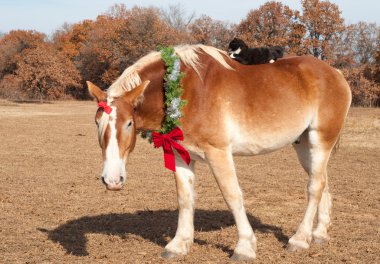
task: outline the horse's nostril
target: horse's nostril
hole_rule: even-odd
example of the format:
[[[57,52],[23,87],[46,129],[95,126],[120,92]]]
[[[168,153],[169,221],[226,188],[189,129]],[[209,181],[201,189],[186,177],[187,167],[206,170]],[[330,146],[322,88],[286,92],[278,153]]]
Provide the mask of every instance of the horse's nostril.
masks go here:
[[[104,185],[108,185],[107,184],[105,181],[104,177],[101,177],[101,180]]]
[[[120,176],[120,182],[123,183],[124,183],[124,177],[122,176]]]

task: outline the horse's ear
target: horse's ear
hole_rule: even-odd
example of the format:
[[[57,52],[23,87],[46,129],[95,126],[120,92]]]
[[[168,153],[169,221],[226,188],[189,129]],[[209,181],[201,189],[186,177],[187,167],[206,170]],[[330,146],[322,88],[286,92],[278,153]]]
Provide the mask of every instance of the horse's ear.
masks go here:
[[[105,92],[103,91],[97,86],[89,81],[86,82],[88,89],[88,90],[91,96],[96,98],[96,99],[98,102],[103,101],[105,101],[107,97]]]
[[[149,85],[150,81],[148,80],[146,81],[145,81],[141,84],[127,93],[126,96],[131,103],[136,106],[138,104],[143,100],[143,95],[146,88]]]

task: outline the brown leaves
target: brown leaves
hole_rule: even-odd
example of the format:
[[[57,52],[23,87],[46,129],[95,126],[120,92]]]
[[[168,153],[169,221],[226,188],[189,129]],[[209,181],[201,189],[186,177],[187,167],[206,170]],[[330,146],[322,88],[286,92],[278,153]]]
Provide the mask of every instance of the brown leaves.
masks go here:
[[[152,50],[156,50],[159,45],[173,45],[179,34],[159,17],[159,9],[153,8],[145,8],[135,7],[129,10],[123,5],[115,5],[106,13],[100,16],[90,25],[87,23],[84,34],[73,34],[80,31],[81,24],[73,25],[72,29],[67,31],[66,35],[61,33],[59,38],[55,38],[56,45],[60,47],[60,39],[68,40],[62,48],[63,51],[75,47],[76,53],[72,52],[72,57],[81,73],[83,79],[90,80],[104,88],[108,87],[122,72],[126,67],[132,64],[139,58]]]
[[[302,0],[302,15],[279,2],[268,2],[255,10],[251,10],[236,28],[239,36],[252,46],[267,46],[282,45],[287,47],[288,53],[297,55],[310,54],[331,64],[336,67],[343,68],[352,88],[354,105],[380,105],[380,44],[380,28],[374,24],[369,24],[361,22],[355,25],[345,26],[338,6],[328,1],[312,0]]]
[[[353,105],[362,106],[380,106],[380,85],[373,80],[372,81],[373,76],[371,76],[371,68],[365,65],[358,67],[352,68],[348,68],[342,69],[345,77],[349,83],[351,88],[353,97],[352,102]]]
[[[336,59],[334,56],[334,47],[340,45],[340,35],[344,30],[344,21],[341,16],[341,12],[336,4],[331,3],[327,1],[313,0],[302,0],[303,14],[301,18],[301,21],[305,27],[307,34],[303,44],[310,55],[311,54],[318,58],[332,62]]]
[[[250,11],[247,16],[237,27],[237,31],[239,36],[252,46],[274,46],[279,45],[285,47],[291,38],[292,28],[297,28],[298,18],[298,12],[293,11],[287,6],[279,2],[272,1],[263,5],[258,9]],[[303,37],[302,31],[299,31],[300,37]]]
[[[8,74],[13,74],[16,68],[15,65],[20,56],[20,53],[25,49],[31,49],[36,47],[40,43],[44,42],[46,36],[41,33],[32,31],[15,30],[17,31],[12,31],[0,38],[0,78]]]
[[[193,42],[208,45],[214,46],[221,49],[226,49],[229,42],[234,36],[232,28],[232,25],[222,21],[214,20],[208,16],[204,15],[194,21],[189,27],[193,41]]]
[[[309,54],[326,61],[335,67],[345,68],[354,91],[354,103],[370,105],[380,101],[377,88],[380,82],[380,27],[375,24],[361,23],[345,26],[338,6],[327,1],[315,0],[302,0],[302,14],[277,1],[269,1],[257,9],[251,10],[239,24],[235,25],[222,21],[215,20],[205,14],[195,19],[195,14],[188,15],[180,5],[172,6],[167,10],[137,7],[129,9],[123,4],[115,4],[105,13],[92,20],[86,20],[72,25],[64,24],[48,41],[44,34],[33,31],[13,31],[0,37],[0,96],[23,96],[49,98],[61,98],[69,94],[82,98],[88,97],[83,85],[85,80],[90,80],[105,89],[129,66],[142,56],[162,45],[194,44],[200,43],[226,49],[230,40],[236,36],[241,38],[251,46],[285,46],[288,54],[304,55]]]
[[[43,34],[31,31],[12,31],[0,40],[0,50],[5,51],[0,56],[1,60],[5,62],[0,69],[0,76],[3,76],[0,87],[3,94],[10,94],[15,93],[19,95],[22,93],[27,94],[29,98],[38,98],[42,101],[45,98],[54,99],[63,97],[67,89],[76,89],[80,88],[80,75],[71,61],[62,54],[53,49],[52,45],[44,40],[45,36]]]
[[[18,60],[17,65],[16,75],[20,77],[22,81],[22,89],[28,92],[31,98],[38,97],[41,101],[45,98],[53,99],[62,98],[65,94],[66,89],[76,89],[80,87],[80,77],[79,73],[71,62],[64,56],[60,53],[56,53],[48,43],[42,43],[33,49],[28,49],[23,52],[23,56]]]
[[[343,32],[344,28],[343,20],[340,15],[340,11],[336,5],[326,1],[312,0],[302,0],[303,12],[302,17],[298,11],[291,10],[288,6],[278,2],[267,2],[258,9],[250,11],[247,16],[237,27],[238,35],[252,46],[272,46],[279,45],[288,47],[288,52],[299,55],[304,54],[310,54],[321,59],[332,61],[335,59],[334,54],[334,48],[339,41],[339,35]]]

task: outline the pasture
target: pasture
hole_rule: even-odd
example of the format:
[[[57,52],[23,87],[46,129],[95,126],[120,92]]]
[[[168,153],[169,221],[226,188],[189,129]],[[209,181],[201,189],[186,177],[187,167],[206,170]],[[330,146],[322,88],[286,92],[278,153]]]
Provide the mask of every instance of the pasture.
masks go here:
[[[49,104],[20,104],[0,100],[0,173],[1,177],[0,194],[0,263],[167,263],[159,256],[167,242],[174,236],[177,223],[177,208],[175,182],[171,173],[163,167],[162,149],[155,149],[139,137],[136,147],[129,160],[128,173],[126,188],[119,192],[107,192],[99,179],[102,161],[94,120],[95,102],[56,102]],[[257,259],[255,263],[380,263],[380,109],[354,108],[350,110],[340,143],[340,148],[331,159],[328,168],[331,193],[333,197],[333,213],[330,233],[331,239],[328,246],[312,245],[308,251],[289,253],[284,248],[289,238],[296,230],[305,210],[307,176],[298,162],[295,152],[290,146],[274,153],[253,157],[236,157],[237,172],[244,195],[247,212],[258,240]],[[195,242],[188,256],[171,263],[227,263],[236,242],[236,227],[211,173],[205,164],[196,163],[196,186],[197,196],[195,220]]]

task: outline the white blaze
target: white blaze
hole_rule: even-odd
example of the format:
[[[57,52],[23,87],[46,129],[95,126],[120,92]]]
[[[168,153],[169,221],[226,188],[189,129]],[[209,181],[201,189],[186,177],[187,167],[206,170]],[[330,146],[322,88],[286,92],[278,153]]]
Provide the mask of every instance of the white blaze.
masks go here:
[[[116,183],[120,181],[120,177],[126,179],[125,160],[119,156],[119,150],[117,138],[116,121],[116,116],[117,111],[116,107],[112,106],[111,105],[112,111],[110,114],[108,124],[110,128],[110,136],[108,144],[106,150],[106,158],[104,164],[102,176],[107,183]]]

